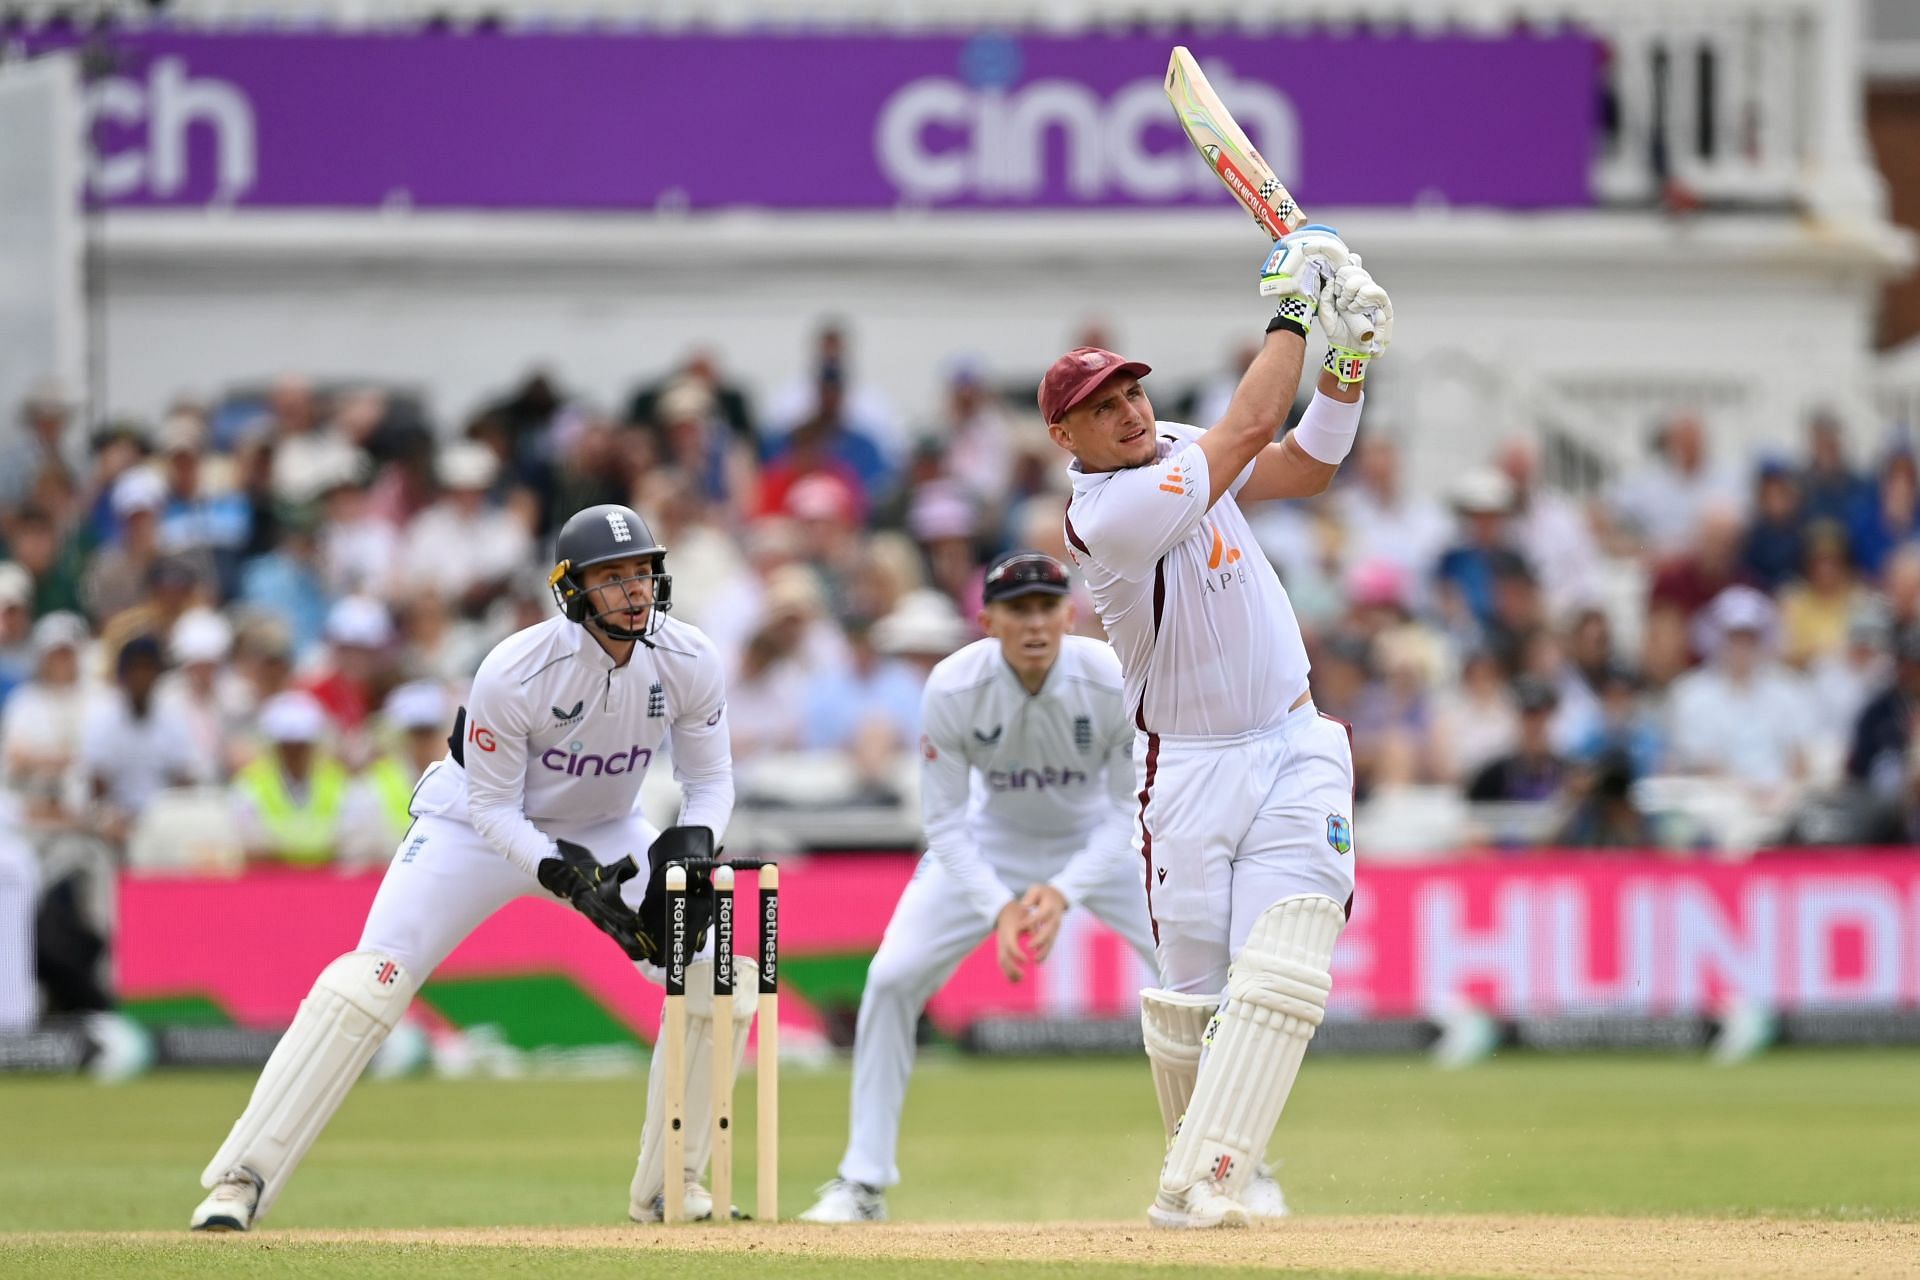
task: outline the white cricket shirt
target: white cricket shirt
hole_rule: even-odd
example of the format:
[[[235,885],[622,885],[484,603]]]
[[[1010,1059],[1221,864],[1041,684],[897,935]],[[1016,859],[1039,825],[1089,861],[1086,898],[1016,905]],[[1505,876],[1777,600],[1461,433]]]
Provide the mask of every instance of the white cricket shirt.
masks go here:
[[[508,859],[529,872],[555,851],[542,823],[588,824],[630,815],[642,780],[663,744],[670,746],[674,776],[685,790],[680,823],[712,827],[718,841],[730,816],[734,793],[721,661],[711,641],[693,626],[664,616],[649,645],[636,642],[629,663],[619,667],[582,626],[559,616],[507,637],[481,662],[447,758],[430,767],[417,788],[410,811],[465,820]]]
[[[1086,578],[1094,603],[1124,670],[1127,713],[1134,727],[1145,732],[1189,736],[1232,736],[1276,726],[1308,686],[1309,661],[1291,603],[1234,498],[1253,473],[1250,463],[1209,511],[1209,461],[1196,443],[1203,431],[1185,424],[1157,422],[1158,454],[1155,463],[1092,475],[1070,464],[1073,493],[1064,521],[1069,554]]]
[[[1113,874],[1116,864],[1132,862],[1133,729],[1126,717],[1120,663],[1106,643],[1069,635],[1038,693],[1029,693],[1005,659],[1000,641],[990,638],[973,642],[935,665],[924,688],[921,796],[927,850],[962,886],[969,901],[991,922],[1014,894],[996,868],[1015,878],[1048,879],[1072,904]],[[1029,867],[1021,862],[1027,840],[1057,840],[1078,834],[1086,843],[1063,867]]]

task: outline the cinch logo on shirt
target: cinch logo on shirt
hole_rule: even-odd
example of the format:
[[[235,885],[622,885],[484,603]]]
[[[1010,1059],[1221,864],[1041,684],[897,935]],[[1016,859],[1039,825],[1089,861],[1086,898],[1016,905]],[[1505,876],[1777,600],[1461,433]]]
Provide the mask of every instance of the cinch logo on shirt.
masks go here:
[[[988,771],[986,775],[990,789],[997,791],[1007,791],[1031,789],[1042,790],[1047,788],[1087,783],[1089,774],[1076,769],[1047,766],[1041,769],[1027,768]]]
[[[575,777],[623,774],[648,765],[651,759],[651,750],[637,744],[625,751],[606,756],[585,751],[583,742],[575,741],[564,751],[557,746],[549,749],[540,756],[540,763],[547,769]]]
[[[1166,492],[1179,496],[1183,496],[1187,493],[1185,477],[1180,467],[1171,465],[1163,476],[1159,486],[1160,491]]]

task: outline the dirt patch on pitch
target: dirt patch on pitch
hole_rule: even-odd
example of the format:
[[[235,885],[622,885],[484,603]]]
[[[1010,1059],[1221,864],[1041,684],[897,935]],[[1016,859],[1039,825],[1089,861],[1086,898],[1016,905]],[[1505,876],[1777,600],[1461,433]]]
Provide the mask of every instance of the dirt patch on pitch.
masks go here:
[[[1463,1216],[1459,1217],[1323,1217],[1238,1232],[1159,1233],[1134,1223],[1026,1224],[893,1224],[864,1227],[822,1227],[803,1224],[660,1227],[454,1229],[260,1232],[263,1239],[680,1250],[866,1259],[971,1259],[1004,1262],[1094,1262],[1149,1267],[1218,1267],[1225,1271],[1367,1271],[1414,1277],[1469,1276],[1657,1280],[1732,1277],[1755,1280],[1808,1280],[1831,1277],[1920,1278],[1920,1223],[1826,1220]]]

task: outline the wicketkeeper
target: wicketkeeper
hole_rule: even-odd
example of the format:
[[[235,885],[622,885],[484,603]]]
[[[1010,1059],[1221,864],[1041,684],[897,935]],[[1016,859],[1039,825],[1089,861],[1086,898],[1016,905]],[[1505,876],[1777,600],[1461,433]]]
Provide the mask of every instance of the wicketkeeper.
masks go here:
[[[547,893],[571,904],[656,982],[664,929],[664,866],[668,861],[711,858],[734,801],[722,663],[706,635],[667,616],[672,594],[665,549],[631,508],[604,504],[582,510],[564,524],[550,583],[562,615],[509,636],[483,660],[449,739],[449,754],[423,773],[409,806],[413,821],[389,866],[355,949],[326,966],[272,1055],[244,1112],[201,1176],[210,1193],[191,1215],[195,1230],[246,1231],[264,1215],[427,975],[480,923],[518,896]],[[650,1075],[647,1116],[628,1210],[637,1221],[659,1221],[666,1175],[686,1178],[688,1215],[711,1215],[711,1198],[696,1182],[707,1156],[712,1081],[708,961],[690,969],[687,1071],[688,1169],[665,1171],[661,1122],[666,1088],[659,1056]],[[633,809],[641,781],[664,744],[685,794],[679,825],[656,834]],[[750,968],[736,978],[736,1046],[744,1047],[756,1002]],[[703,938],[710,899],[703,872],[692,877],[692,937]],[[649,850],[644,870],[632,854]]]

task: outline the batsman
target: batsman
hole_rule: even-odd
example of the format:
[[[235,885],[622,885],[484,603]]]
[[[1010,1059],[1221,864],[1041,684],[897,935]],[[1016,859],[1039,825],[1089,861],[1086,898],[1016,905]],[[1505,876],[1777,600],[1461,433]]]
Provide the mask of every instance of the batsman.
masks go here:
[[[709,638],[673,618],[665,551],[631,507],[604,505],[583,509],[563,525],[549,582],[562,615],[509,636],[483,660],[449,738],[449,754],[423,772],[410,801],[411,825],[390,863],[355,948],[325,967],[271,1056],[241,1116],[201,1176],[209,1193],[191,1215],[194,1230],[246,1231],[263,1217],[424,980],[471,930],[516,897],[548,894],[570,904],[656,982],[663,947],[666,863],[710,858],[731,814],[734,793],[721,659]],[[709,1140],[711,1005],[688,1008],[686,1170],[664,1169],[665,1055],[655,1057],[629,1214],[638,1221],[660,1221],[666,1176],[684,1177],[688,1216],[709,1216],[712,1198],[696,1183]],[[634,810],[641,780],[663,746],[685,794],[679,824],[657,835]],[[699,882],[687,896],[695,948],[706,929],[711,885]],[[741,1048],[757,1002],[745,973],[732,1009]],[[689,967],[688,993],[711,991],[704,967]],[[648,850],[645,875],[630,850]]]
[[[1149,1219],[1156,1227],[1245,1227],[1253,1215],[1246,1199],[1331,990],[1330,958],[1351,906],[1353,886],[1352,752],[1345,726],[1315,711],[1307,654],[1289,599],[1242,512],[1242,504],[1321,494],[1352,447],[1359,425],[1367,365],[1391,340],[1390,299],[1332,229],[1308,225],[1276,242],[1261,265],[1259,291],[1279,306],[1221,421],[1204,430],[1156,419],[1143,382],[1148,365],[1089,347],[1065,353],[1047,371],[1037,397],[1052,440],[1073,456],[1065,536],[1122,665],[1138,789],[1135,823],[1162,986],[1142,993],[1144,1035],[1168,1143]],[[1329,348],[1315,395],[1295,429],[1275,442],[1300,384],[1310,330],[1318,323]]]

